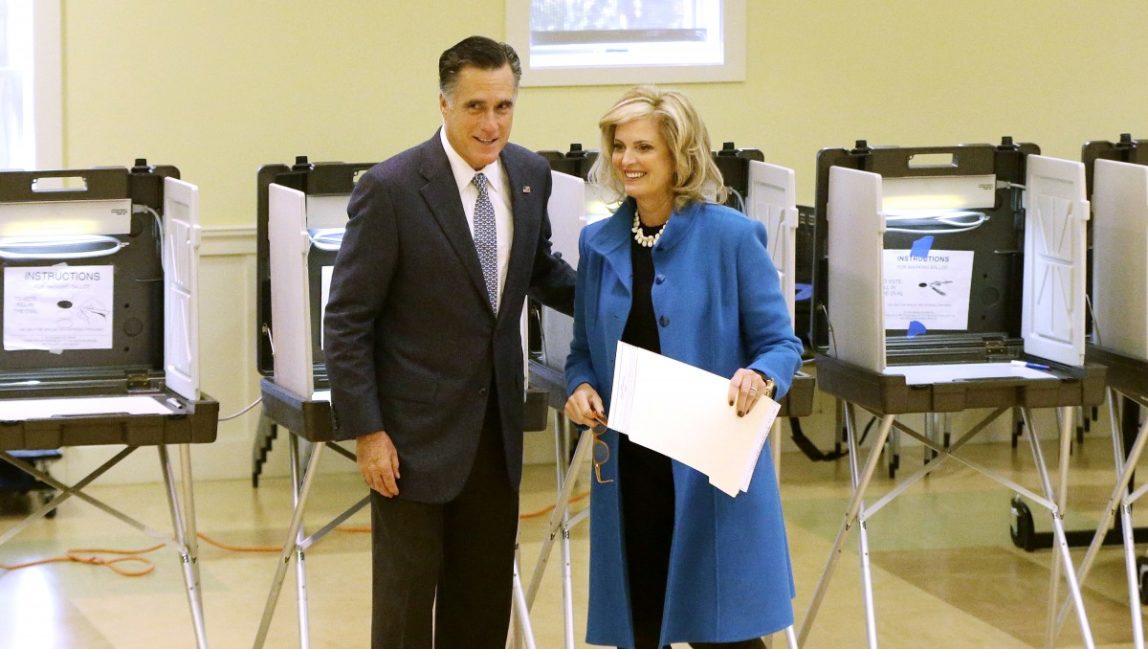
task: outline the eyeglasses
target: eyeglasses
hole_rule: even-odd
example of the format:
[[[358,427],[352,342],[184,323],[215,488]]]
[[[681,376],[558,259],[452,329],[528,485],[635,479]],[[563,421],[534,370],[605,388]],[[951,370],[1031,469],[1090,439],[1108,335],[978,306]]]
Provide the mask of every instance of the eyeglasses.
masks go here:
[[[606,431],[606,426],[598,425],[590,429],[593,436],[592,457],[592,461],[595,477],[598,484],[605,484],[612,483],[614,479],[602,479],[601,466],[610,460],[610,452],[609,447],[606,442],[601,439],[601,435]]]

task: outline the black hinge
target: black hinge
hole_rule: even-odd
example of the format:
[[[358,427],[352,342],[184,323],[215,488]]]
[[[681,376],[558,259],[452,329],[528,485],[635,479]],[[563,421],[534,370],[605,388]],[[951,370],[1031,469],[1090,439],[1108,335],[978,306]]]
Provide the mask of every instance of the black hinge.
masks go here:
[[[983,340],[986,358],[991,360],[994,357],[1005,356],[1008,352],[1007,346],[1004,338],[995,336],[993,337],[985,337]]]
[[[148,374],[145,372],[143,373],[128,373],[126,376],[126,386],[128,390],[150,389],[152,387],[151,380]]]

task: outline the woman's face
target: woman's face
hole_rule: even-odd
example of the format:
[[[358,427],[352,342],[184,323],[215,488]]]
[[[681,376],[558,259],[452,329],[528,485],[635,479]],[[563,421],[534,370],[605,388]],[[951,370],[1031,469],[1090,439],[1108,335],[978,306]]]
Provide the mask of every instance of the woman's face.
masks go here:
[[[646,117],[619,124],[615,129],[612,158],[614,168],[623,182],[626,194],[640,201],[663,200],[672,195],[673,163],[669,148],[661,135],[654,117]]]

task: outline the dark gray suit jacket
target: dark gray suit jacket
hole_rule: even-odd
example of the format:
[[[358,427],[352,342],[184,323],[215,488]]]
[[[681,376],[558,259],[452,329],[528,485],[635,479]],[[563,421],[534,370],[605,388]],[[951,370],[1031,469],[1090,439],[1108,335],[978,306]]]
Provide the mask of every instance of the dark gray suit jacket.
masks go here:
[[[552,185],[549,166],[541,156],[509,143],[500,155],[511,189],[514,232],[499,314],[493,313],[487,297],[480,265],[448,158],[437,135],[371,168],[359,181],[350,199],[348,227],[336,260],[325,317],[324,344],[338,439],[349,439],[384,429],[392,438],[400,457],[400,497],[423,502],[446,502],[460,493],[475,455],[492,382],[496,386],[509,483],[516,489],[521,478],[523,375],[520,316],[526,294],[562,312],[573,312],[574,270],[550,252],[550,225],[546,209]]]

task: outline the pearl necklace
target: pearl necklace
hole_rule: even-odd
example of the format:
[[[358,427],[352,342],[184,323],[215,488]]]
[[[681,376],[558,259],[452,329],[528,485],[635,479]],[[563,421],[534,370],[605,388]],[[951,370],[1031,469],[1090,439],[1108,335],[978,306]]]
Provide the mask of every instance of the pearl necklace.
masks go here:
[[[641,246],[648,248],[653,247],[657,242],[664,231],[665,227],[664,222],[655,233],[651,235],[646,235],[642,230],[642,226],[639,215],[636,211],[635,213],[632,229],[634,236],[634,240]]]

